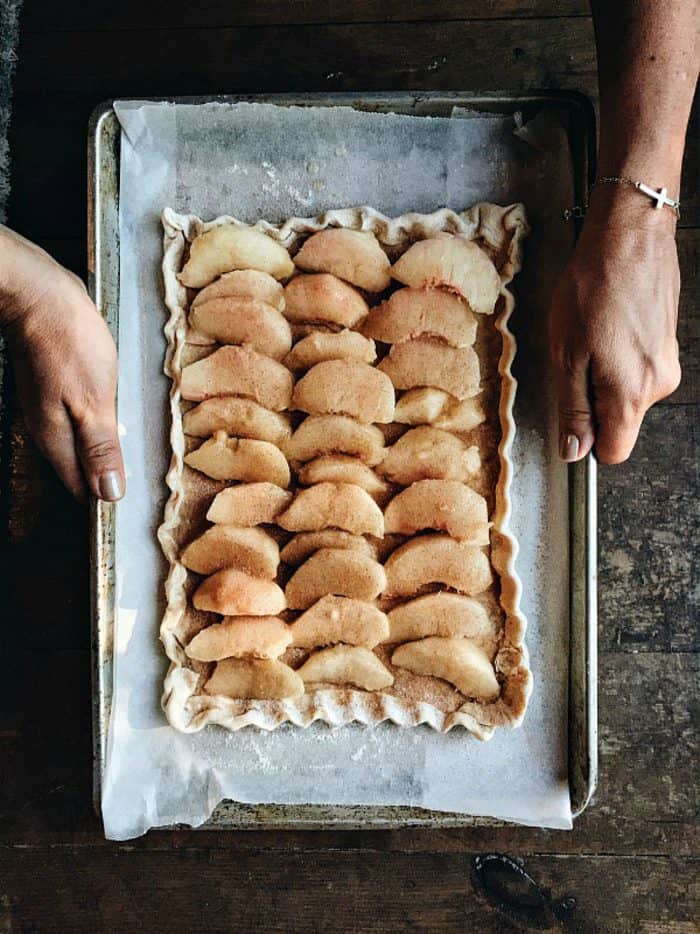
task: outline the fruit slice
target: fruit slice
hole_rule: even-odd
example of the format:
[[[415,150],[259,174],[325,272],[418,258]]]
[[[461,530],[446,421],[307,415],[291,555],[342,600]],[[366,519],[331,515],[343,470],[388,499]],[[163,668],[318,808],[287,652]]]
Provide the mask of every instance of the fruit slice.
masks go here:
[[[253,229],[228,224],[215,227],[197,236],[191,244],[189,257],[179,277],[183,285],[193,288],[203,288],[223,273],[239,269],[253,269],[268,273],[276,279],[285,279],[293,273],[294,266],[286,249],[267,235]]]
[[[314,331],[298,341],[284,359],[285,365],[292,370],[309,369],[319,363],[329,360],[353,360],[369,364],[376,360],[376,349],[373,341],[354,331],[345,329],[339,332]]]
[[[280,558],[277,542],[264,530],[255,528],[243,528],[227,525],[215,525],[193,541],[186,547],[181,556],[181,562],[187,568],[201,574],[211,574],[225,567],[233,567],[244,570],[254,576],[272,579],[276,576]]]
[[[218,613],[227,616],[262,616],[277,615],[286,608],[285,596],[281,589],[271,581],[258,578],[237,569],[229,568],[218,571],[202,582],[193,595],[193,604],[196,609]]]
[[[371,309],[361,328],[363,334],[386,343],[397,343],[422,335],[428,335],[439,338],[452,346],[460,348],[471,346],[476,339],[477,320],[469,307],[459,296],[436,289],[420,289],[402,288],[393,293],[388,300]]]
[[[296,384],[293,396],[293,407],[313,415],[336,414],[351,416],[364,423],[390,423],[394,418],[394,388],[389,377],[370,365],[355,361],[331,360],[318,363]]]
[[[186,434],[198,437],[208,437],[219,431],[223,431],[230,435],[257,440],[266,441],[279,446],[285,444],[291,436],[291,428],[288,416],[267,409],[252,400],[235,397],[218,397],[206,400],[184,414],[183,419],[183,429]]]
[[[215,496],[205,518],[210,522],[249,527],[264,523],[273,523],[278,515],[288,506],[292,499],[292,493],[272,483],[266,482],[246,483],[224,489]]]
[[[283,528],[289,531],[317,531],[329,528],[336,528],[355,534],[369,534],[383,538],[384,530],[384,519],[381,511],[369,494],[361,487],[351,484],[320,483],[298,492],[294,500],[287,510],[278,517],[277,522]]]
[[[388,615],[389,629],[388,642],[395,643],[417,640],[430,636],[475,638],[492,634],[494,628],[483,606],[472,598],[459,594],[441,591],[418,597],[391,610]]]
[[[328,595],[345,596],[364,601],[372,601],[385,589],[386,579],[384,568],[378,562],[356,551],[327,548],[316,552],[297,570],[288,583],[286,589],[287,602],[290,609],[306,609],[322,597]]]
[[[369,310],[366,300],[351,286],[331,274],[317,274],[315,275],[300,275],[291,280],[285,288],[285,317],[291,322],[317,322],[349,328],[353,327],[365,318]]]
[[[481,593],[490,586],[492,579],[490,563],[485,553],[477,547],[459,542],[446,535],[428,534],[411,540],[394,551],[384,565],[387,578],[386,594],[394,596],[414,596],[424,585],[439,584],[471,596]]]
[[[199,632],[190,642],[185,650],[188,657],[202,662],[215,661],[231,657],[277,658],[283,654],[292,641],[291,629],[281,620],[275,616],[253,617],[228,617],[220,623],[212,625]]]
[[[389,632],[389,623],[386,615],[372,604],[348,598],[328,595],[323,597],[301,615],[291,626],[293,645],[307,649],[341,643],[364,646],[370,649],[382,642],[388,640]]]
[[[309,461],[324,455],[342,454],[355,456],[369,466],[374,466],[380,462],[384,454],[384,437],[377,426],[362,424],[346,416],[334,415],[308,416],[296,430],[285,448],[285,452],[290,460],[301,462]]]
[[[304,682],[290,667],[276,660],[240,659],[225,659],[218,662],[214,672],[205,685],[204,690],[207,694],[227,696],[231,698],[269,700],[293,698],[301,696],[304,692]]]
[[[330,273],[370,292],[381,292],[390,285],[390,262],[373,233],[340,228],[324,230],[312,235],[303,245],[294,258],[295,265],[305,271]]]
[[[388,375],[396,389],[412,389],[418,387],[437,387],[461,400],[476,395],[479,391],[479,360],[473,348],[453,348],[429,337],[419,337],[405,342],[393,345],[388,356],[381,361],[378,368]]]
[[[357,646],[339,645],[313,653],[296,672],[306,683],[328,683],[338,685],[350,685],[364,690],[375,691],[388,687],[393,683],[393,676],[377,657],[369,649]]]
[[[480,467],[480,458],[477,446],[468,446],[459,438],[446,431],[428,426],[420,426],[406,432],[388,449],[378,469],[391,481],[407,485],[423,479],[441,479],[464,480],[476,473]]]
[[[187,465],[217,480],[237,480],[245,482],[268,482],[281,487],[288,487],[290,480],[290,472],[286,458],[276,446],[264,441],[230,438],[223,432],[216,432],[213,438],[204,441],[200,447],[185,456],[184,460]]]
[[[453,638],[430,637],[420,641],[407,643],[397,648],[392,655],[392,665],[410,670],[415,674],[437,677],[452,683],[464,696],[484,702],[495,701],[501,690],[488,655],[482,649],[465,639]]]
[[[310,485],[323,482],[340,483],[351,483],[363,488],[373,497],[387,492],[389,486],[377,475],[374,470],[354,457],[337,455],[324,455],[304,465],[298,472],[299,481],[305,485]]]
[[[261,301],[271,305],[279,311],[283,311],[285,304],[283,287],[278,281],[267,273],[252,269],[242,269],[226,273],[197,293],[191,304],[191,309],[207,301],[234,296],[244,297]]]
[[[391,270],[392,277],[409,286],[422,289],[440,287],[461,295],[475,312],[482,314],[492,314],[501,288],[500,276],[488,255],[473,242],[458,236],[446,234],[441,234],[415,243],[400,257]]]
[[[292,397],[293,377],[284,365],[248,347],[226,346],[218,349],[210,355],[183,368],[180,387],[183,399],[198,402],[216,396],[241,396],[251,398],[266,408],[281,412],[290,407]]]
[[[396,404],[394,420],[399,423],[414,425],[427,424],[450,431],[467,433],[484,421],[485,415],[479,401],[475,397],[460,401],[443,390],[430,387],[410,389],[402,395]]]
[[[292,344],[291,330],[286,318],[274,307],[258,300],[235,296],[209,300],[196,306],[190,311],[189,320],[191,327],[199,334],[204,335],[221,344],[232,345],[246,344],[261,353],[279,360],[288,353]]]
[[[489,545],[489,528],[487,504],[484,498],[469,487],[459,481],[426,479],[416,482],[393,498],[386,508],[384,513],[386,534],[395,533],[409,535],[427,529],[447,532],[451,537],[475,545]]]
[[[290,565],[298,565],[315,552],[323,548],[332,548],[358,551],[370,558],[376,558],[375,548],[368,540],[359,535],[355,535],[338,529],[324,529],[319,531],[307,532],[302,532],[294,536],[284,547],[280,553],[281,560]]]

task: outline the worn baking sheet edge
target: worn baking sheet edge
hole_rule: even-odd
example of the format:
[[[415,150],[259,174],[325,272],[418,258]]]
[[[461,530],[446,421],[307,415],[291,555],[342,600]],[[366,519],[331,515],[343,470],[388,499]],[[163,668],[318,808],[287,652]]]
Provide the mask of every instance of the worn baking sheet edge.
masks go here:
[[[569,467],[572,512],[571,539],[571,585],[582,597],[571,601],[571,627],[569,713],[569,776],[573,818],[580,816],[590,802],[597,784],[597,526],[596,522],[597,476],[595,460],[591,456]],[[153,102],[191,103],[257,101],[282,105],[353,106],[368,110],[434,115],[457,104],[476,110],[512,113],[545,106],[564,108],[571,117],[571,143],[577,204],[595,175],[595,111],[589,98],[577,91],[536,90],[529,92],[401,92],[261,95],[175,98],[151,98]],[[113,99],[98,105],[90,118],[88,133],[88,280],[90,293],[118,341],[119,259],[119,223],[118,218],[120,125],[114,110]],[[98,501],[91,510],[90,562],[93,683],[93,800],[97,814],[101,813],[101,789],[105,774],[112,689],[115,572],[114,563],[114,506]],[[219,804],[204,827],[222,829],[259,826],[315,829],[329,826],[390,828],[400,826],[459,826],[503,823],[470,815],[445,813],[407,806],[391,806],[249,805],[227,800]]]
[[[241,713],[239,701],[198,692],[199,675],[187,666],[187,658],[176,632],[186,608],[185,584],[186,575],[173,534],[183,502],[183,473],[184,437],[180,404],[181,356],[186,341],[187,295],[178,278],[186,245],[199,234],[220,225],[248,226],[227,215],[206,223],[194,215],[180,215],[168,207],[163,211],[165,303],[170,313],[164,329],[167,340],[165,371],[172,381],[170,396],[172,459],[165,479],[171,491],[158,537],[170,567],[165,586],[167,603],[160,637],[172,664],[164,682],[163,707],[172,726],[184,732],[198,731],[208,724],[217,724],[231,730],[252,726],[269,731],[287,721],[303,728],[318,720],[336,726],[355,721],[370,726],[388,720],[404,728],[424,724],[442,733],[460,725],[480,739],[491,738],[495,726],[516,726],[522,721],[533,684],[524,639],[526,623],[520,609],[521,584],[514,567],[518,547],[509,529],[511,506],[509,493],[513,467],[510,454],[515,431],[513,408],[517,384],[511,370],[517,343],[507,324],[516,303],[508,286],[522,265],[522,242],[528,231],[523,205],[500,206],[481,203],[460,214],[444,208],[429,215],[410,213],[392,219],[369,207],[334,209],[313,218],[293,218],[278,226],[261,220],[253,226],[289,249],[295,249],[306,235],[331,227],[370,230],[387,247],[408,245],[416,239],[447,231],[479,242],[501,257],[499,264],[501,307],[494,323],[503,340],[498,368],[502,386],[499,403],[501,434],[499,449],[501,466],[496,488],[496,506],[493,517],[491,561],[501,580],[500,601],[505,614],[503,637],[495,662],[496,670],[505,676],[500,699],[488,706],[469,701],[449,715],[426,702],[407,702],[389,695],[333,688],[315,690],[294,701],[250,701]]]

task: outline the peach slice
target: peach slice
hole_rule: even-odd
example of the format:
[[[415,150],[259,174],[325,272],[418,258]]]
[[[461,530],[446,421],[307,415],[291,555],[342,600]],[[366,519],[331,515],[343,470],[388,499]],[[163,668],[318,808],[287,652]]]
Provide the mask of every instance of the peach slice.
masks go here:
[[[245,482],[267,482],[282,487],[288,487],[290,480],[289,466],[283,453],[275,446],[268,442],[246,439],[230,438],[223,432],[216,432],[213,438],[204,441],[200,447],[186,455],[183,459],[187,465],[217,480],[237,480]]]
[[[264,302],[280,311],[284,310],[285,304],[283,287],[277,280],[267,273],[252,269],[242,269],[226,273],[209,285],[197,293],[190,307],[194,308],[201,304],[210,300],[235,296],[250,298]]]
[[[389,623],[386,615],[372,604],[348,598],[328,595],[323,597],[301,615],[291,626],[293,645],[308,649],[340,643],[364,646],[370,649],[382,642],[388,640],[389,632]]]
[[[189,257],[179,277],[183,285],[192,288],[201,288],[210,284],[221,274],[240,269],[252,269],[268,273],[276,279],[285,279],[293,273],[294,266],[286,249],[267,235],[251,228],[227,224],[212,228],[198,235],[191,244]]]
[[[278,700],[296,698],[304,694],[304,682],[290,667],[276,660],[266,659],[237,659],[229,658],[218,662],[213,673],[204,686],[204,691],[210,695],[220,695],[239,699]]]
[[[246,527],[251,527],[264,523],[273,523],[278,515],[289,505],[293,497],[292,493],[272,483],[266,482],[256,482],[254,483],[243,483],[236,486],[227,488],[218,493],[212,502],[206,516],[207,520],[211,522]]]
[[[221,344],[230,345],[246,344],[261,353],[279,360],[288,353],[293,343],[289,324],[280,311],[262,301],[236,296],[210,300],[196,306],[190,311],[189,320],[191,326],[199,335],[204,335]]]
[[[356,535],[337,529],[323,529],[318,531],[302,532],[294,536],[284,547],[280,553],[281,560],[290,565],[298,565],[315,552],[323,548],[331,548],[353,550],[358,551],[371,558],[376,558],[376,552],[374,546],[366,539],[360,535]]]
[[[440,584],[471,596],[481,593],[489,587],[492,581],[491,566],[486,554],[479,548],[456,540],[441,534],[429,534],[412,539],[394,551],[384,565],[387,578],[386,594],[394,596],[413,596],[426,584]]]
[[[305,683],[319,683],[341,685],[350,685],[367,691],[378,691],[393,684],[393,676],[374,653],[367,648],[359,646],[338,645],[315,652],[296,672]]]
[[[388,376],[368,364],[355,361],[331,360],[318,363],[296,384],[293,395],[293,407],[314,415],[333,414],[347,415],[365,423],[388,423],[393,420],[395,395],[392,383]]]
[[[476,395],[479,391],[479,360],[473,348],[453,348],[429,337],[419,337],[392,346],[389,355],[382,360],[378,368],[389,376],[396,389],[412,389],[418,387],[437,387],[461,400]]]
[[[339,332],[314,331],[298,341],[284,359],[285,366],[294,371],[309,369],[319,363],[329,360],[353,360],[369,364],[376,360],[376,348],[373,341],[354,331],[346,329]]]
[[[276,575],[280,559],[278,543],[264,530],[255,528],[244,528],[220,524],[212,527],[190,543],[184,550],[181,556],[181,562],[187,568],[198,573],[207,575],[226,567],[236,567],[258,577],[273,579]]]
[[[481,314],[492,314],[501,288],[501,280],[493,262],[477,244],[462,237],[448,234],[440,234],[414,243],[399,259],[391,269],[391,277],[413,288],[442,288],[460,295],[467,301],[474,312]]]
[[[192,602],[196,609],[218,613],[227,616],[262,616],[277,615],[286,609],[285,595],[278,585],[269,580],[258,578],[238,569],[227,568],[216,572],[204,580],[193,594]]]
[[[183,429],[186,434],[197,437],[208,437],[219,431],[223,431],[230,435],[268,442],[282,447],[292,435],[289,416],[268,410],[252,400],[236,397],[215,397],[201,403],[183,415]]]
[[[420,289],[402,288],[393,293],[388,300],[371,310],[361,327],[362,333],[369,337],[391,344],[400,342],[425,334],[436,337],[457,348],[469,347],[474,343],[477,329],[477,320],[468,305],[457,295],[434,289]]]
[[[287,603],[290,609],[306,609],[322,597],[330,594],[349,597],[360,600],[373,601],[384,590],[386,583],[386,575],[381,564],[359,552],[345,549],[325,548],[317,551],[298,569],[289,581],[286,588]]]
[[[345,455],[324,455],[300,467],[298,474],[299,482],[309,486],[313,484],[325,482],[338,483],[350,483],[361,487],[374,497],[385,494],[390,487],[378,476],[374,470],[355,458]]]
[[[383,538],[384,530],[384,519],[381,511],[369,494],[359,486],[342,483],[320,483],[297,492],[295,499],[285,512],[278,517],[277,522],[283,528],[289,531],[317,531],[328,528],[335,528],[355,534],[369,534]]]
[[[393,498],[386,508],[384,513],[386,534],[394,533],[408,535],[427,529],[446,532],[453,538],[480,546],[489,544],[489,526],[486,499],[464,484],[453,480],[425,479],[416,482]]]
[[[384,436],[376,426],[358,423],[350,417],[337,415],[308,416],[296,430],[284,450],[290,461],[306,462],[325,455],[345,454],[355,456],[369,466],[374,466],[381,461],[384,454]]]
[[[391,481],[407,485],[423,479],[465,480],[476,473],[480,467],[480,458],[477,446],[467,446],[464,441],[449,432],[430,426],[419,426],[408,431],[387,449],[379,468],[380,472]]]
[[[214,353],[183,368],[180,388],[183,399],[198,402],[214,397],[227,396],[240,396],[251,398],[266,408],[276,411],[282,411],[289,408],[292,400],[293,376],[284,365],[248,347],[225,346],[217,349]]]
[[[390,285],[390,262],[373,233],[366,231],[358,231],[341,228],[323,230],[310,236],[293,259],[297,267],[310,272],[330,273],[355,285],[369,292],[381,292]]]
[[[210,662],[232,657],[249,657],[274,659],[283,654],[292,641],[291,629],[281,620],[275,616],[253,617],[228,617],[220,623],[209,626],[201,631],[190,641],[185,650],[188,657],[199,661]]]
[[[386,642],[397,643],[421,639],[430,636],[475,638],[493,635],[494,627],[482,605],[472,598],[459,594],[443,591],[418,597],[393,609],[388,613],[389,633]]]
[[[289,282],[285,289],[286,308],[284,314],[289,321],[294,323],[317,322],[349,328],[355,326],[368,315],[369,307],[366,301],[352,286],[332,275],[323,273],[312,275],[298,275]]]
[[[456,638],[429,637],[420,641],[407,643],[397,648],[393,653],[391,661],[394,666],[408,669],[415,674],[440,678],[454,685],[465,697],[484,702],[494,701],[499,695],[500,687],[489,657],[483,650],[466,639]]]

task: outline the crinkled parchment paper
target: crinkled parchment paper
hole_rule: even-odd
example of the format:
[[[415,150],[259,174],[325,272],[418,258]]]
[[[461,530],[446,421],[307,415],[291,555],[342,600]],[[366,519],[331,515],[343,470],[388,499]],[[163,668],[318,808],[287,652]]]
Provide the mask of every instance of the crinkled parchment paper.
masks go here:
[[[574,202],[566,134],[551,111],[520,127],[511,117],[474,115],[457,109],[450,119],[362,113],[349,108],[284,108],[260,104],[194,105],[130,102],[114,105],[122,126],[120,205],[121,260],[119,326],[120,362],[119,414],[128,476],[128,496],[117,508],[116,546],[117,598],[114,645],[114,692],[102,802],[107,837],[121,840],[170,823],[201,824],[223,797],[251,803],[286,803],[410,805],[560,828],[571,827],[567,772],[568,592],[567,470],[557,462],[554,410],[545,374],[545,308],[553,279],[572,246],[572,234],[561,219],[562,209]],[[389,215],[448,207],[459,211],[483,199],[503,204],[524,201],[533,232],[527,242],[525,269],[514,285],[518,301],[512,325],[518,341],[515,463],[512,528],[521,546],[516,566],[523,583],[522,609],[529,623],[527,639],[535,685],[524,725],[517,730],[500,730],[486,745],[457,730],[445,735],[421,728],[343,726],[282,727],[273,732],[208,730],[184,735],[168,727],[158,704],[167,661],[158,641],[165,564],[155,536],[167,492],[163,479],[169,462],[168,382],[162,372],[164,354],[160,211],[167,205],[208,218],[227,212],[249,222],[314,215],[331,208],[367,204]]]

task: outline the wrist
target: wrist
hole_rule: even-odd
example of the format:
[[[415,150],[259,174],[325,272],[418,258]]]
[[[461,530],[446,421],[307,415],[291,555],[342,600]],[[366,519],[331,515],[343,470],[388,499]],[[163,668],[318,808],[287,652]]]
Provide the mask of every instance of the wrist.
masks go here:
[[[589,206],[586,217],[587,223],[602,227],[618,228],[622,227],[632,230],[644,230],[660,232],[675,235],[677,216],[672,207],[666,205],[657,209],[654,201],[647,195],[630,185],[623,183],[611,183],[594,186],[589,197]],[[644,178],[638,179],[654,187],[654,183]],[[675,197],[675,193],[669,192],[670,197]],[[636,181],[636,176],[630,176]]]

